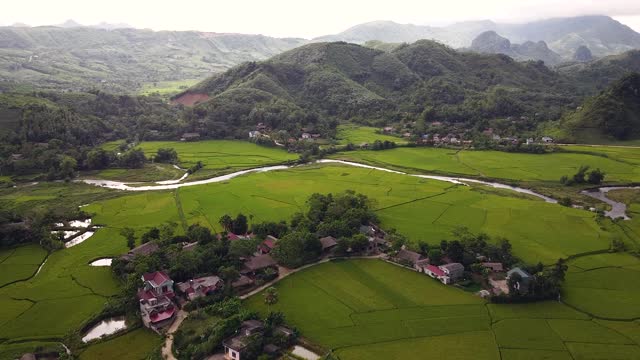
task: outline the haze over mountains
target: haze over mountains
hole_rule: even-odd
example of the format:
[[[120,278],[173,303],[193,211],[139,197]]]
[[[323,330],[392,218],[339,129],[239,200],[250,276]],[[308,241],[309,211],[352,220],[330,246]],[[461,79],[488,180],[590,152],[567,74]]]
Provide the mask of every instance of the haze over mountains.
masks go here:
[[[187,79],[201,79],[213,73],[221,72],[246,61],[259,61],[310,42],[343,41],[360,44],[370,41],[381,41],[385,43],[411,43],[423,39],[432,39],[452,47],[486,53],[501,53],[519,60],[542,60],[549,66],[575,60],[577,49],[582,49],[579,58],[585,60],[585,49],[597,58],[640,48],[640,34],[607,16],[584,16],[572,18],[560,18],[521,24],[501,24],[490,21],[464,22],[442,27],[423,26],[382,21],[360,24],[338,34],[324,36],[310,40],[295,38],[276,38],[259,35],[211,33],[195,31],[155,31],[129,28],[126,24],[100,24],[86,27],[70,19],[58,26],[30,27],[23,26],[0,27],[0,90],[9,89],[17,85],[36,86],[40,89],[60,89],[80,91],[97,88],[113,92],[136,92],[145,84],[163,81],[179,81]]]

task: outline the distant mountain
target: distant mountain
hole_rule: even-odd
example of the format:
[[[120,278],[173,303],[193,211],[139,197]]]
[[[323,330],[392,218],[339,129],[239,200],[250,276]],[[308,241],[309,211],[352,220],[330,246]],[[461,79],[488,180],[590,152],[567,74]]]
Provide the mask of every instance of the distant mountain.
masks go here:
[[[583,46],[578,47],[575,52],[573,58],[573,60],[580,62],[585,62],[593,60],[593,56],[590,50],[587,46],[581,45]]]
[[[569,81],[574,84],[582,94],[593,95],[595,91],[603,91],[611,84],[631,72],[635,72],[640,73],[640,50],[633,50],[617,55],[613,55],[587,62],[577,62],[562,64],[555,69]]]
[[[532,60],[539,60],[543,61],[548,65],[554,65],[562,62],[562,58],[556,53],[549,49],[547,45],[544,41],[540,41],[536,42],[528,41],[522,44],[513,44],[506,38],[499,35],[494,31],[487,31],[482,33],[473,40],[469,49],[478,52],[483,53],[504,54],[521,61]]]
[[[640,139],[640,73],[632,73],[615,82],[599,95],[589,99],[580,107],[561,122],[561,127],[566,138],[573,141],[588,142],[598,139],[605,138],[619,140]]]
[[[54,26],[64,28],[70,28],[83,27],[83,25],[79,23],[72,19],[69,19],[64,22],[63,23],[54,25]]]
[[[213,73],[223,71],[245,61],[263,60],[304,43],[303,39],[283,39],[254,35],[207,33],[191,31],[180,32],[166,31],[157,32],[137,29],[111,29],[107,30],[83,26],[73,21],[67,21],[60,27],[36,27],[32,28],[0,27],[0,89],[23,83],[41,89],[85,90],[97,88],[113,92],[130,92],[139,90],[142,85],[163,81],[180,81],[188,79],[201,79]]]
[[[537,119],[557,119],[567,107],[575,107],[580,101],[572,87],[562,77],[545,66],[536,62],[521,63],[503,55],[460,52],[435,42],[422,40],[410,45],[402,45],[390,51],[381,51],[349,43],[316,43],[302,46],[261,62],[243,64],[203,81],[175,98],[177,102],[199,95],[208,95],[208,100],[195,106],[194,127],[202,121],[214,131],[214,120],[247,126],[260,122],[268,123],[273,128],[286,128],[286,119],[307,119],[311,124],[316,118],[358,119],[381,123],[393,119],[457,122],[471,124],[488,119],[537,115]]]
[[[421,26],[408,24],[399,24],[387,21],[376,21],[355,26],[339,34],[321,37],[313,40],[318,41],[344,41],[356,43],[362,43],[372,40],[379,40],[385,42],[406,42],[410,43],[420,39],[432,39],[456,48],[469,47],[473,39],[482,33],[488,31],[494,31],[516,43],[545,41],[549,48],[567,60],[572,59],[573,55],[577,48],[583,45],[589,47],[595,56],[599,57],[621,53],[628,50],[640,48],[640,35],[630,28],[607,16],[582,16],[570,18],[560,18],[538,21],[522,24],[502,24],[486,21],[463,22],[444,27]]]

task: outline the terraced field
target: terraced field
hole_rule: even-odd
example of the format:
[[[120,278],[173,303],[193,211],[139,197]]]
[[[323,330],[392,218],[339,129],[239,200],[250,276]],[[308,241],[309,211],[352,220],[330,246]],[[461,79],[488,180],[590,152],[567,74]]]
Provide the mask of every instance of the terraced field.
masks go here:
[[[640,357],[640,324],[636,322],[606,321],[594,319],[588,315],[556,302],[550,302],[516,305],[488,304],[479,298],[450,286],[445,286],[422,274],[377,260],[351,260],[326,263],[304,270],[277,283],[279,302],[269,307],[263,303],[261,293],[245,301],[248,307],[264,314],[269,311],[282,311],[290,323],[298,327],[305,337],[323,345],[343,360],[360,360],[376,358],[393,359],[415,358],[416,353],[450,359],[630,359]]]

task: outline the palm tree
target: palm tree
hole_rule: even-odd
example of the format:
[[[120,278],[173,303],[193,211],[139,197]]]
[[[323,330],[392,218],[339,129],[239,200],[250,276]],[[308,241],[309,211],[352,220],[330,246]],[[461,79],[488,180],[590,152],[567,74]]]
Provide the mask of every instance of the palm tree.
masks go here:
[[[233,223],[233,219],[227,214],[225,214],[219,219],[219,223],[223,228],[226,231],[230,231],[230,230],[232,227]]]
[[[264,296],[264,300],[266,304],[270,306],[276,304],[278,301],[278,293],[276,288],[274,287],[270,287],[265,291]]]

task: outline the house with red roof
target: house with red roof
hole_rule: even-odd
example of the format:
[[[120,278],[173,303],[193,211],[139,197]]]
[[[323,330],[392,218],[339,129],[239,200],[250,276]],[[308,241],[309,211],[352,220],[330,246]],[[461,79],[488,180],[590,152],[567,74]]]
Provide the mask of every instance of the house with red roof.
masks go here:
[[[143,287],[138,290],[138,296],[141,315],[143,323],[145,326],[159,333],[174,321],[177,309],[173,301],[175,295],[173,287],[174,283],[172,279],[163,271],[150,272],[142,275]]]
[[[264,254],[269,254],[274,247],[275,247],[278,240],[278,239],[270,235],[268,236],[267,236],[263,242],[258,245],[257,251],[257,255]]]
[[[179,291],[189,300],[191,300],[213,294],[220,290],[224,285],[224,281],[217,276],[206,276],[202,277],[193,279],[177,284]]]

